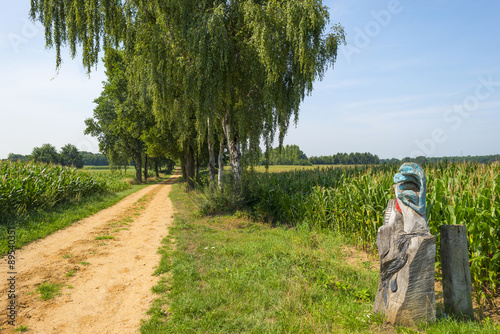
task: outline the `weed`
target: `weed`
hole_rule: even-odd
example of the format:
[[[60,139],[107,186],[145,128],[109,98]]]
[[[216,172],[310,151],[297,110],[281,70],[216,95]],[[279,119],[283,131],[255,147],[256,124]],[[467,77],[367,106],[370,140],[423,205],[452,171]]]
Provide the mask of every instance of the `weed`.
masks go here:
[[[37,289],[37,290],[40,294],[41,299],[43,300],[47,300],[52,298],[55,296],[60,294],[59,291],[62,285],[50,282],[43,282]]]
[[[77,269],[73,269],[69,271],[65,274],[66,277],[70,277],[74,276],[74,275],[77,271]]]
[[[104,235],[100,236],[96,236],[95,239],[96,240],[106,240],[113,239],[116,237],[109,235]]]
[[[29,327],[27,326],[22,325],[18,326],[15,330],[14,328],[14,331],[19,332],[25,332],[29,330]]]

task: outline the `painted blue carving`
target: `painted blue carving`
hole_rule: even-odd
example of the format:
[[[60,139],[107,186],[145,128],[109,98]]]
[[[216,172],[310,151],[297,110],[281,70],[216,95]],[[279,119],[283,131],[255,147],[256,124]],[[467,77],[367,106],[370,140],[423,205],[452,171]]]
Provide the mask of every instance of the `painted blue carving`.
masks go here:
[[[405,204],[410,207],[420,215],[425,217],[426,209],[425,205],[426,199],[426,180],[424,172],[418,164],[414,163],[405,163],[399,168],[399,172],[394,177],[394,182],[399,183],[397,197],[400,200]]]

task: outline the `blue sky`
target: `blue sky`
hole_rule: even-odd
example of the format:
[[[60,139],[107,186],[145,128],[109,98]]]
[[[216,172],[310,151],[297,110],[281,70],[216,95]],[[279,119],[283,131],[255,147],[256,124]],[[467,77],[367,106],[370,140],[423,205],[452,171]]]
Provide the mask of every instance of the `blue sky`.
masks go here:
[[[485,155],[500,153],[500,18],[500,2],[490,0],[477,2],[461,0],[412,1],[408,0],[374,1],[323,1],[330,9],[331,23],[341,23],[345,28],[348,43],[340,50],[334,69],[329,70],[322,81],[315,84],[315,91],[302,103],[298,124],[289,128],[284,144],[297,144],[309,156],[334,154],[338,152],[370,152],[382,158],[426,156]],[[78,58],[71,60],[66,49],[60,73],[55,73],[55,50],[45,50],[44,30],[28,20],[29,1],[6,2],[0,14],[0,144],[0,158],[6,158],[8,153],[29,154],[33,147],[51,142],[57,149],[70,142],[82,150],[98,152],[98,143],[94,138],[83,135],[85,118],[92,117],[94,99],[99,96],[105,76],[101,64],[88,78]]]

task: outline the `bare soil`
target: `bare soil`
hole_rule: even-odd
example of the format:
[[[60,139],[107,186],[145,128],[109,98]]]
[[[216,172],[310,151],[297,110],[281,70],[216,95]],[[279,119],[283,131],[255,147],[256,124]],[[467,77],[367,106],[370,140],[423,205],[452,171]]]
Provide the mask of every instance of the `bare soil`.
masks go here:
[[[152,275],[160,260],[158,252],[162,239],[168,235],[168,228],[172,222],[174,209],[168,195],[178,175],[174,176],[158,184],[150,186],[132,194],[113,206],[29,245],[16,252],[16,280],[17,308],[18,312],[14,328],[7,323],[7,284],[6,280],[8,269],[5,256],[0,262],[0,333],[9,333],[20,325],[27,326],[30,333],[138,333],[142,319],[147,319],[147,311],[155,298],[150,289],[158,282],[158,277]],[[37,289],[43,283],[54,283],[60,285],[59,295],[44,301]]]

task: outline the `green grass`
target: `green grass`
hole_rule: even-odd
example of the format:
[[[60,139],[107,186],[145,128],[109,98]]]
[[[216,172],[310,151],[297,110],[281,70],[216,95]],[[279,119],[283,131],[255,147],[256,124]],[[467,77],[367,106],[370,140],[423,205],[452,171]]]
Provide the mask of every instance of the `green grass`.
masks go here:
[[[204,214],[215,214],[244,210],[273,224],[297,225],[307,223],[311,228],[333,230],[342,235],[351,243],[365,250],[376,252],[377,229],[383,224],[384,213],[389,199],[394,198],[393,179],[399,167],[395,165],[381,165],[377,166],[358,166],[346,168],[296,169],[287,172],[273,173],[243,173],[242,178],[242,195],[238,196],[231,192],[230,184],[226,183],[224,194],[218,191],[212,193],[207,191],[201,209]],[[444,163],[430,164],[424,167],[427,180],[426,214],[431,234],[436,235],[436,245],[440,243],[440,225],[462,224],[467,226],[469,254],[471,274],[475,302],[483,308],[493,301],[500,291],[500,222],[498,214],[500,207],[500,164]],[[436,255],[438,276],[440,267],[440,254],[438,246]]]
[[[99,236],[95,237],[95,240],[104,240],[113,239],[116,237],[109,235],[101,235],[103,236]]]
[[[371,313],[378,282],[378,269],[363,265],[356,269],[346,264],[346,256],[342,251],[342,239],[331,232],[313,232],[308,229],[279,227],[274,229],[268,225],[252,221],[244,214],[204,217],[196,214],[199,203],[196,193],[185,194],[180,185],[174,185],[170,196],[177,211],[174,224],[160,251],[162,258],[156,273],[161,276],[160,283],[152,290],[159,295],[150,311],[151,317],[141,328],[141,333],[362,333],[392,332],[407,333],[417,330],[433,333],[498,333],[500,328],[490,323],[460,322],[448,319],[441,319],[435,323],[414,329],[388,326],[382,317]]]
[[[50,282],[43,282],[37,289],[37,290],[40,294],[41,299],[43,300],[47,300],[52,298],[60,294],[59,291],[60,290],[62,286],[59,284],[54,283]]]
[[[29,327],[27,326],[22,325],[18,326],[15,330],[14,328],[14,331],[19,332],[25,332],[29,331]]]
[[[74,276],[77,271],[77,269],[73,269],[69,271],[65,274],[66,277],[70,277]]]

